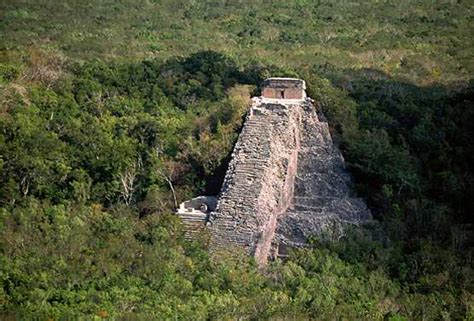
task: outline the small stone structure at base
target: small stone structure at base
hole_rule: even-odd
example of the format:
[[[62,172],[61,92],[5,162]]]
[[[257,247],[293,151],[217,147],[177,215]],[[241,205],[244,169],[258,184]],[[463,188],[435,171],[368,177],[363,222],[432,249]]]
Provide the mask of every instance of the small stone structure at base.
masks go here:
[[[304,81],[285,78],[270,78],[264,83],[263,96],[254,98],[241,133],[235,146],[219,197],[214,209],[209,206],[206,211],[195,210],[187,212],[185,204],[178,212],[186,227],[192,231],[206,229],[210,234],[210,246],[213,251],[223,250],[237,247],[254,256],[259,264],[264,264],[269,257],[284,256],[287,248],[304,246],[309,236],[329,230],[339,230],[348,225],[357,225],[371,220],[371,216],[363,200],[353,196],[351,191],[352,179],[345,167],[342,155],[333,143],[327,123],[319,120],[312,100],[306,97]],[[282,99],[274,99],[273,92],[265,89],[283,88],[282,83],[301,93]]]
[[[187,201],[181,203],[176,213],[182,220],[185,227],[185,238],[192,239],[195,235],[203,232],[209,219],[210,212],[216,210],[217,201],[217,197],[211,196],[200,196]]]

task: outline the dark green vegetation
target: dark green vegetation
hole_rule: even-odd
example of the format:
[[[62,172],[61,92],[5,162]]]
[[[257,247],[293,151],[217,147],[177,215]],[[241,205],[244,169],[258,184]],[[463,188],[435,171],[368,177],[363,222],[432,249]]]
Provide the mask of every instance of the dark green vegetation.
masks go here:
[[[176,319],[387,320],[474,320],[472,213],[474,209],[474,184],[472,48],[472,7],[465,1],[339,2],[335,4],[322,1],[254,1],[246,6],[240,1],[15,1],[1,1],[0,7],[0,319],[72,320],[80,318],[150,320]],[[292,75],[307,79],[309,95],[319,102],[355,176],[359,194],[366,197],[386,236],[376,243],[362,231],[348,231],[345,240],[314,239],[312,249],[298,251],[286,262],[273,262],[262,272],[246,257],[213,259],[207,254],[205,242],[185,243],[177,217],[171,215],[175,202],[203,193],[216,193],[251,94],[262,79],[268,76]]]

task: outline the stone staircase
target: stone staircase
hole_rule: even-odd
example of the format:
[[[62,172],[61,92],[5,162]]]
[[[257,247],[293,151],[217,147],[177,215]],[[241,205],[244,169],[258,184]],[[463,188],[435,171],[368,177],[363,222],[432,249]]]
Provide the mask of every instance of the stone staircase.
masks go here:
[[[253,225],[251,221],[254,217],[262,184],[262,177],[269,164],[271,133],[265,115],[249,115],[234,149],[221,192],[218,205],[215,213],[211,213],[210,221],[212,222],[211,232],[214,241],[213,246],[214,250],[236,246],[244,247],[248,252],[253,243]]]

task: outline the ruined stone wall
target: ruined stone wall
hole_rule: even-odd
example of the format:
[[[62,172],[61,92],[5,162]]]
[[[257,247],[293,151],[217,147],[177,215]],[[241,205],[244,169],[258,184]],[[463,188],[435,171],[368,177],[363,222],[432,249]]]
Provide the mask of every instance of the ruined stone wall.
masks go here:
[[[204,213],[193,212],[195,213],[178,213],[184,227],[184,238],[187,240],[194,240],[202,235],[207,232],[206,224],[207,222],[207,215]]]
[[[283,97],[283,99],[294,99],[301,100],[305,98],[304,95],[304,91],[303,89],[291,88],[263,88],[262,95],[262,96],[266,98],[277,99],[282,99],[281,94],[282,90],[284,92]]]
[[[217,197],[207,196],[200,196],[193,199],[181,203],[176,213],[181,219],[182,223],[184,226],[185,235],[184,236],[187,240],[195,239],[201,235],[205,234],[207,231],[206,225],[208,221],[208,217],[210,212],[216,210],[217,201]]]
[[[272,103],[260,98],[255,99],[233,152],[216,210],[210,214],[209,223],[212,250],[242,248],[262,265],[275,248],[278,253],[285,246],[303,246],[310,235],[321,233],[328,229],[338,228],[346,224],[357,224],[371,219],[370,215],[363,200],[351,196],[351,177],[345,168],[342,155],[332,141],[327,123],[319,121],[313,105],[309,99],[303,101]]]
[[[274,244],[281,254],[281,248],[304,246],[309,236],[329,232],[335,240],[344,234],[344,228],[350,225],[357,225],[371,220],[371,215],[363,199],[356,197],[352,190],[352,178],[346,168],[342,154],[332,140],[327,122],[320,121],[312,104],[303,104],[303,116],[299,125],[300,131],[300,144],[298,152],[297,169],[297,174],[295,178],[294,193],[291,206],[279,218],[275,235]]]

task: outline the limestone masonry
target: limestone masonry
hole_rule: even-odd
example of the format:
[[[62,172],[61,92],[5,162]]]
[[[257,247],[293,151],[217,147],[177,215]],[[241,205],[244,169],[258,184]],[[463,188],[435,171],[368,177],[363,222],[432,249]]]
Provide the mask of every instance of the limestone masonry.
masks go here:
[[[288,78],[269,78],[263,84],[262,97],[255,97],[233,152],[231,161],[218,199],[210,197],[202,197],[183,203],[177,213],[183,220],[189,238],[195,233],[205,229],[210,232],[212,250],[242,248],[263,265],[269,257],[285,255],[287,247],[304,246],[309,236],[329,230],[338,230],[348,224],[359,224],[370,220],[371,216],[363,200],[351,195],[351,176],[346,170],[342,155],[332,141],[327,123],[319,120],[312,100],[306,97],[304,80]]]

